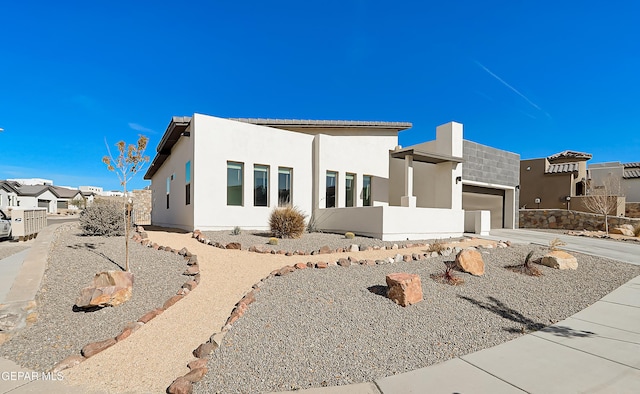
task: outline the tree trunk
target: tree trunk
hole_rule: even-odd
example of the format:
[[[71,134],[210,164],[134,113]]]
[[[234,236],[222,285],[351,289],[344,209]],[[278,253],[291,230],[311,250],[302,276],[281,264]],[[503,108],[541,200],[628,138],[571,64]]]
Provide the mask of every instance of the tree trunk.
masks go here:
[[[125,218],[124,217],[125,222],[125,269],[128,273],[130,271],[129,268],[129,208],[127,198],[127,194],[126,181],[123,186],[124,186],[124,196],[125,214],[124,212]]]

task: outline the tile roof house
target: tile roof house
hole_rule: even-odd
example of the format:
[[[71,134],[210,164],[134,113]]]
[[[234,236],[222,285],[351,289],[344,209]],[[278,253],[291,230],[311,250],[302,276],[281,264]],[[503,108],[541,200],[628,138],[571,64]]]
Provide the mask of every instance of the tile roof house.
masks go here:
[[[537,208],[542,209],[569,209],[572,197],[585,195],[587,186],[587,161],[592,158],[592,154],[568,150],[543,158],[520,160],[520,206],[529,209]]]
[[[298,206],[322,231],[342,233],[349,231],[386,240],[453,237],[461,235],[465,229],[465,214],[463,206],[464,163],[462,125],[454,121],[436,128],[436,140],[404,148],[398,146],[398,133],[413,126],[409,122],[393,122],[263,119],[246,118],[228,119],[198,114],[189,117],[173,117],[157,147],[157,152],[144,178],[152,181],[152,224],[189,230],[226,230],[238,226],[244,229],[268,230],[268,217],[275,207],[289,205]],[[516,188],[515,184],[501,185],[500,210],[508,209],[504,227],[515,227]],[[470,186],[482,187],[490,188],[490,182],[471,180]]]

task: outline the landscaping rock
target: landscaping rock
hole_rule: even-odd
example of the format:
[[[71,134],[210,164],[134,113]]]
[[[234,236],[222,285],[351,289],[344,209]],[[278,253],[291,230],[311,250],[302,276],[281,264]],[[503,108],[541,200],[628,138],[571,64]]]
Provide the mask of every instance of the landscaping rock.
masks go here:
[[[316,266],[316,268],[320,269],[324,269],[328,267],[328,263],[324,262],[317,262],[315,266]]]
[[[188,267],[182,275],[193,276],[199,273],[199,264],[189,265]]]
[[[126,325],[125,326],[121,332],[115,339],[119,342],[127,338],[145,324],[141,322],[131,322]]]
[[[183,295],[175,295],[171,297],[163,304],[162,310],[163,309],[165,310],[172,306],[184,297]]]
[[[388,287],[387,296],[396,303],[404,307],[411,305],[423,300],[423,295],[422,291],[421,280],[419,276],[415,274],[401,273],[394,273],[386,276],[386,282]]]
[[[464,249],[457,254],[455,260],[456,267],[457,267],[463,271],[471,274],[476,276],[480,276],[484,274],[485,270],[485,265],[481,254],[477,250],[471,249]]]
[[[609,230],[610,235],[611,234],[618,234],[628,236],[635,236],[635,234],[632,227],[631,229],[621,226],[619,227],[613,228]]]
[[[198,283],[194,280],[190,280],[183,284],[182,288],[187,289],[190,291],[193,291],[198,285]]]
[[[206,374],[208,370],[205,366],[200,368],[196,368],[191,370],[190,372],[183,376],[183,378],[189,381],[194,383],[200,381]]]
[[[167,393],[172,394],[191,394],[193,391],[193,383],[190,381],[181,377],[172,382],[172,383],[167,389]]]
[[[308,266],[304,263],[297,263],[293,266],[297,269],[306,269],[307,267]]]
[[[577,260],[575,257],[568,253],[563,251],[553,251],[543,256],[540,263],[546,266],[562,270],[571,269],[577,269],[578,265]]]
[[[241,250],[241,244],[237,242],[231,242],[226,245],[226,249]]]
[[[285,266],[278,270],[276,274],[274,275],[279,276],[283,276],[295,271],[295,268],[292,266]]]
[[[138,322],[145,324],[163,312],[165,310],[158,308],[155,309],[147,313],[138,319]]]
[[[98,306],[116,306],[128,301],[131,297],[134,278],[132,272],[114,271],[106,271],[96,274],[93,280],[93,285],[82,289],[81,294],[76,300],[75,305],[80,308],[90,308]]]
[[[337,263],[340,266],[344,267],[348,267],[352,264],[351,263],[348,259],[342,258],[340,258]]]
[[[216,343],[208,342],[202,344],[195,349],[192,354],[197,358],[204,358],[209,355],[212,351],[216,349],[218,346]]]
[[[81,353],[86,359],[112,346],[117,343],[116,339],[111,338],[106,340],[91,343],[86,345],[82,348]]]
[[[188,363],[188,365],[187,365],[190,370],[206,367],[208,360],[207,358],[198,358]]]
[[[329,254],[333,252],[333,251],[330,247],[325,245],[320,248],[318,253],[321,254]]]
[[[349,252],[356,252],[360,251],[360,249],[358,245],[356,244],[352,244],[349,248]]]

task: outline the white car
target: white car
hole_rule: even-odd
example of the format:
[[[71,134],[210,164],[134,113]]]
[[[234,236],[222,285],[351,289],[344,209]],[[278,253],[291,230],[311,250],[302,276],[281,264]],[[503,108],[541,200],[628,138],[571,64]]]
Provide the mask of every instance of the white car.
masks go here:
[[[1,209],[0,211],[0,239],[6,238],[10,239],[12,235],[11,222],[11,221]]]

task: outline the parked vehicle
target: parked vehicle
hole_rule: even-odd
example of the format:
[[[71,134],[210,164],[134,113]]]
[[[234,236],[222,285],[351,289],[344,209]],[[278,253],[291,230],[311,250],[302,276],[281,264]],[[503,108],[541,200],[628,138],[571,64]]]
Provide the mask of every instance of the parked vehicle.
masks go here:
[[[6,238],[11,239],[12,236],[11,221],[4,212],[5,211],[0,210],[0,239],[2,239]]]

